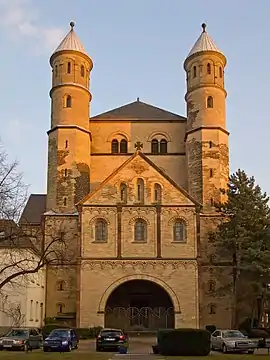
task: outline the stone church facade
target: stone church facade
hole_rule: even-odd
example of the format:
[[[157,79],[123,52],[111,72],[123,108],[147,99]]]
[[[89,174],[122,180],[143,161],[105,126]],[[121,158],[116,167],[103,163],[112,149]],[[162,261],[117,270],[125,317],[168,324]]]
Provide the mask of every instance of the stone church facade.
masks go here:
[[[49,59],[52,68],[51,111],[51,125],[48,134],[48,158],[47,195],[31,194],[23,213],[20,223],[36,229],[42,227],[45,247],[50,235],[61,232],[68,246],[67,255],[71,260],[63,266],[48,267],[46,282],[46,317],[54,317],[78,327],[107,326],[122,327],[128,330],[153,329],[160,327],[202,327],[210,323],[224,328],[230,326],[230,298],[228,294],[220,294],[215,290],[227,283],[230,269],[221,265],[212,253],[209,232],[214,230],[222,218],[213,205],[223,199],[221,189],[226,187],[229,171],[228,133],[226,129],[224,73],[226,58],[216,46],[203,25],[203,31],[185,60],[184,67],[187,77],[187,117],[181,116],[142,102],[139,98],[134,102],[96,116],[90,116],[90,78],[93,63],[74,30],[74,23],[70,23],[72,28]]]

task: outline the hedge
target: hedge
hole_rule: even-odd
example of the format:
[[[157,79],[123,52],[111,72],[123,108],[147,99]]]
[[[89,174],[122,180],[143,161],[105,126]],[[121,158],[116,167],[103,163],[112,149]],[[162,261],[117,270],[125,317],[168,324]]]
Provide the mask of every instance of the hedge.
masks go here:
[[[210,352],[210,339],[211,335],[209,331],[201,329],[173,329],[171,330],[162,330],[158,332],[157,342],[158,350],[161,355],[168,356],[207,356]]]
[[[53,323],[55,324],[49,324],[45,325],[42,329],[42,333],[43,337],[47,337],[53,330],[61,328],[61,329],[66,328],[70,328],[74,329],[78,339],[88,339],[95,338],[98,334],[102,327],[82,328],[74,328],[64,324],[57,324]]]

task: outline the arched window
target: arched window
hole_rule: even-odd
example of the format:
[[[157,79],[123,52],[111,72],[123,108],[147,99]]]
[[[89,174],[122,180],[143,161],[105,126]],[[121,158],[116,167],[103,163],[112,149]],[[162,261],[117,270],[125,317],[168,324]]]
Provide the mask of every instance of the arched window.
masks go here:
[[[71,64],[69,61],[67,64],[67,73],[70,74],[71,72]]]
[[[134,225],[134,241],[138,242],[142,242],[147,241],[147,225],[146,221],[142,219],[137,219]]]
[[[222,67],[219,67],[219,77],[222,78],[223,76],[223,72]]]
[[[213,108],[213,97],[212,96],[208,96],[207,101],[207,108]]]
[[[59,281],[57,284],[57,290],[60,291],[64,291],[65,289],[65,282],[63,281]]]
[[[68,172],[66,168],[64,171],[64,176],[67,177]]]
[[[107,222],[103,219],[97,219],[95,223],[95,241],[107,241],[108,234],[107,227]]]
[[[153,139],[151,142],[151,153],[156,154],[159,152],[159,143],[157,139]]]
[[[127,200],[127,185],[125,183],[121,183],[120,188],[120,192],[121,202],[125,202],[126,204]]]
[[[209,62],[207,65],[207,74],[211,74],[211,65]]]
[[[111,152],[114,153],[118,153],[119,151],[119,145],[118,140],[114,139],[113,141],[112,139],[111,148]]]
[[[140,178],[140,179],[137,180],[137,201],[141,203],[145,202],[144,201],[144,180]]]
[[[127,153],[127,141],[124,139],[122,139],[120,143],[120,153]]]
[[[173,228],[173,241],[178,242],[185,242],[187,238],[187,234],[186,225],[185,221],[181,219],[177,219],[174,223]]]
[[[71,108],[72,104],[72,99],[70,95],[67,95],[66,98],[66,105],[65,103],[66,107],[67,108]]]
[[[214,206],[214,199],[212,197],[210,200],[210,205],[213,206]]]
[[[80,72],[82,77],[84,77],[85,73],[85,69],[83,65],[81,65],[81,69]]]
[[[211,167],[209,171],[209,176],[212,177],[213,177],[213,169]]]
[[[194,79],[197,75],[197,70],[196,66],[193,66],[193,77]]]
[[[64,197],[63,202],[64,206],[68,205],[67,204],[67,199],[68,198]]]
[[[162,154],[166,154],[167,152],[167,141],[166,139],[162,139],[160,142],[160,153]]]
[[[66,140],[65,143],[65,148],[68,148],[68,140]]]
[[[209,304],[208,308],[209,306],[209,314],[216,314],[216,305],[214,304]]]
[[[211,292],[215,292],[216,288],[216,283],[212,280],[211,279],[208,283],[208,291]]]
[[[212,148],[213,146],[213,142],[211,141],[209,141],[209,148]]]
[[[57,306],[57,312],[58,314],[62,314],[65,307],[66,306],[62,303],[58,303]]]
[[[162,191],[160,184],[157,184],[157,182],[154,186],[154,201],[157,203],[161,203]]]

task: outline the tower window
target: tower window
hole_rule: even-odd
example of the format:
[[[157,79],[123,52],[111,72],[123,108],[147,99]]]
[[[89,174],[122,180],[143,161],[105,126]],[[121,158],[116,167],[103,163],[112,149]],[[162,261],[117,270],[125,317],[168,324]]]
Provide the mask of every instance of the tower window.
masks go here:
[[[137,219],[134,226],[134,241],[137,242],[143,242],[147,240],[147,226],[146,221],[142,219]]]
[[[210,205],[213,206],[214,206],[214,199],[212,197],[210,200]]]
[[[213,142],[211,141],[209,141],[209,148],[212,148],[213,146]]]
[[[223,74],[222,67],[219,67],[219,77],[222,78],[223,76]]]
[[[85,69],[83,65],[81,65],[81,71],[80,69],[81,75],[83,78],[85,75]]]
[[[57,284],[57,290],[60,291],[64,291],[65,289],[65,282],[63,281],[59,281]]]
[[[207,74],[211,74],[211,65],[209,62],[207,65]]]
[[[162,139],[160,142],[160,153],[162,154],[166,154],[167,152],[167,141],[166,139]]]
[[[157,203],[161,203],[161,188],[160,184],[157,184],[157,182],[154,186],[154,201]]]
[[[64,176],[67,177],[68,172],[66,168],[64,171]]]
[[[125,203],[127,202],[127,185],[124,183],[123,182],[120,186],[120,193],[121,201]]]
[[[211,292],[215,292],[216,287],[216,283],[212,280],[211,279],[208,283],[208,291]]]
[[[212,96],[208,96],[207,101],[207,108],[213,108],[213,97]]]
[[[186,224],[184,220],[180,219],[179,219],[177,220],[176,220],[173,226],[173,241],[176,242],[182,242],[186,241],[187,235]]]
[[[67,64],[67,73],[70,74],[71,72],[71,64],[69,61]]]
[[[70,95],[67,95],[66,100],[66,108],[71,108],[72,104],[72,99]]]
[[[104,242],[106,242],[108,237],[108,227],[107,222],[103,219],[98,219],[95,224],[95,241]]]
[[[138,179],[137,184],[137,201],[141,203],[145,202],[144,201],[144,183],[143,179]]]
[[[64,310],[65,305],[61,303],[57,304],[57,312],[58,314],[62,314],[63,312],[63,308]]]
[[[157,139],[153,139],[151,142],[151,153],[156,154],[159,152],[159,144]]]
[[[67,204],[67,199],[68,198],[64,197],[63,202],[64,206],[68,205]]]
[[[193,66],[193,77],[194,79],[197,75],[197,70],[196,66]]]
[[[210,177],[213,177],[213,170],[214,169],[210,168],[209,173]]]
[[[124,139],[122,139],[120,143],[120,153],[127,153],[127,141]]]
[[[113,139],[115,140],[112,140],[111,147],[111,152],[114,153],[114,154],[119,152],[119,144],[117,139]]]
[[[66,140],[65,143],[65,148],[68,148],[68,140]]]
[[[216,314],[216,305],[214,304],[210,304],[209,307],[209,314]]]

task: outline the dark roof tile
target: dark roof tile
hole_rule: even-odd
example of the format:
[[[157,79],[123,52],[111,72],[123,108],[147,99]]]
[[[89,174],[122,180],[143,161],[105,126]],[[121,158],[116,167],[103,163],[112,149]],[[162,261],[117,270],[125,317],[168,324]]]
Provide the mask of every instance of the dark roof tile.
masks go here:
[[[25,223],[32,224],[40,224],[41,222],[41,217],[44,213],[46,210],[46,195],[44,194],[31,194],[27,202],[20,219],[19,223],[22,224],[27,224]]]

